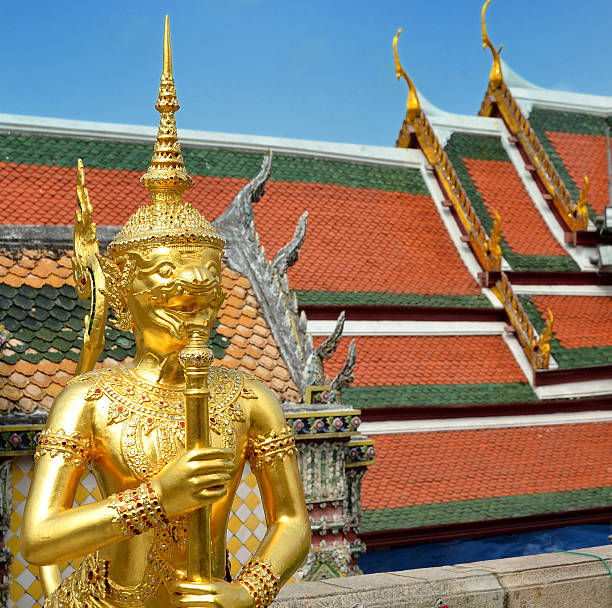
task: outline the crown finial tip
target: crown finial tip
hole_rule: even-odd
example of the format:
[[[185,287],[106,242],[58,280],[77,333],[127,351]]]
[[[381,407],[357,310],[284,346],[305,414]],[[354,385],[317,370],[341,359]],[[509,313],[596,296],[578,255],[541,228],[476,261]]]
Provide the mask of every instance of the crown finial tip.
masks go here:
[[[163,76],[166,77],[172,78],[172,56],[170,36],[169,17],[167,14],[165,18],[164,36],[163,57]]]

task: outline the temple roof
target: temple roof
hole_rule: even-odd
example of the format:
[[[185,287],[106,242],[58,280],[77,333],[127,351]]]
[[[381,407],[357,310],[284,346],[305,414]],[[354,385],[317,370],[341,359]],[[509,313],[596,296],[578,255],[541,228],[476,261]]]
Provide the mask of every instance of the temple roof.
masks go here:
[[[532,401],[537,399],[523,371],[500,335],[415,335],[411,336],[360,336],[342,338],[337,355],[325,366],[331,377],[338,372],[345,357],[350,340],[355,340],[358,356],[354,372],[355,380],[352,386],[343,391],[343,400],[365,410],[369,408],[391,408],[398,407],[520,402]]]
[[[477,284],[457,255],[435,258],[431,251],[452,251],[453,244],[436,210],[420,172],[408,158],[398,166],[388,166],[384,158],[375,163],[365,161],[376,154],[374,150],[350,162],[331,158],[280,155],[275,158],[265,197],[255,206],[255,220],[261,241],[268,252],[275,252],[290,240],[297,220],[304,210],[309,210],[309,236],[300,253],[300,259],[289,272],[291,286],[306,300],[331,298],[343,305],[368,297],[384,300],[386,294],[421,295],[425,305],[429,296],[469,296],[466,301],[488,305]],[[137,180],[150,155],[150,145],[131,143],[61,138],[24,134],[0,134],[0,185],[4,182],[6,195],[14,202],[0,211],[0,222],[7,224],[71,225],[74,221],[73,200],[73,169],[76,149],[86,165],[88,185],[94,204],[94,216],[98,225],[121,226],[147,196]],[[211,220],[217,218],[240,189],[257,173],[264,149],[260,153],[221,149],[198,149],[184,146],[184,158],[196,185],[184,196]],[[388,239],[390,225],[400,233],[411,237]],[[405,272],[407,262],[422,269],[420,273]],[[374,256],[377,266],[386,268],[385,276],[372,270]],[[365,246],[366,242],[376,243],[374,251]],[[329,227],[335,227],[332,239]],[[369,269],[356,273],[355,268]]]
[[[266,145],[277,149],[265,194],[253,207],[255,231],[269,258],[289,241],[303,211],[309,211],[307,235],[294,265],[288,269],[289,284],[306,310],[348,309],[379,310],[405,309],[448,310],[446,320],[461,320],[461,310],[492,310],[498,323],[504,303],[493,295],[479,274],[479,262],[464,240],[463,229],[445,206],[443,194],[427,169],[427,156],[417,149],[395,149],[262,138],[215,134],[187,132],[184,158],[196,186],[185,196],[212,221],[221,215],[237,192],[257,173]],[[107,232],[115,231],[147,197],[137,180],[151,155],[148,128],[46,120],[3,117],[6,132],[0,135],[5,203],[0,219],[5,225],[72,225],[74,212],[73,173],[77,155],[84,157],[96,223]],[[428,405],[437,402],[511,402],[534,399],[535,379],[498,326],[487,336],[467,336],[457,329],[454,336],[390,336],[386,338],[357,334],[358,356],[356,382],[344,395],[367,404],[374,389],[380,404]],[[483,229],[490,235],[495,231],[495,212],[500,214],[501,269],[518,273],[578,272],[585,258],[568,247],[534,195],[499,118],[463,118],[427,107],[433,112],[432,125]],[[21,257],[13,254],[2,257],[4,324],[17,350],[7,350],[5,361],[13,366],[20,357],[33,364],[45,357],[59,365],[63,357],[74,362],[78,356],[80,324],[87,306],[73,295],[67,254],[41,250]],[[597,333],[597,315],[608,312],[585,295],[584,319],[566,322],[566,298],[575,297],[570,287],[556,299],[545,299],[546,290],[521,293],[521,285],[513,287],[527,317],[539,333],[545,332],[544,316],[558,305],[562,332],[580,331],[592,341],[592,347],[568,348],[552,332],[552,368],[612,364],[606,338]],[[131,338],[109,329],[105,357],[123,360],[133,352]],[[415,383],[409,372],[394,380],[383,377],[406,367],[438,370],[437,375]],[[338,355],[327,365],[331,376],[341,367],[348,341],[342,340]],[[377,339],[389,350],[389,362],[373,356]],[[51,325],[69,324],[60,339],[44,325],[54,315]],[[481,379],[487,361],[495,361],[498,370]],[[441,356],[456,349],[457,355],[440,367]],[[229,335],[222,320],[216,340]],[[238,301],[226,310],[241,310]],[[512,370],[517,371],[512,380],[504,377]]]
[[[474,521],[480,521],[586,509],[610,505],[612,498],[609,470],[612,449],[609,439],[612,429],[612,422],[554,425],[433,432],[419,432],[376,435],[377,458],[364,479],[362,497],[364,510],[363,530],[368,532]]]
[[[592,220],[597,215],[602,215],[604,207],[610,204],[607,160],[606,133],[612,123],[612,105],[609,117],[583,112],[564,111],[538,107],[534,104],[528,118],[565,185],[573,196],[578,198],[586,174],[590,181],[589,196],[589,204]]]
[[[485,228],[492,231],[495,211],[501,215],[501,247],[504,258],[512,270],[527,271],[548,271],[579,270],[579,266],[553,234],[535,205],[520,176],[517,168],[511,160],[500,137],[453,133],[444,147]]]

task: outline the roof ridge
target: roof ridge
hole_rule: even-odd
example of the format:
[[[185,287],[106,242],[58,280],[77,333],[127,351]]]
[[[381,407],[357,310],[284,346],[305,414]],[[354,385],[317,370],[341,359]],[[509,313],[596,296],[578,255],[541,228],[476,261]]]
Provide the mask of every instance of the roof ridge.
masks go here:
[[[179,129],[179,135],[184,146],[203,147],[212,147],[239,151],[264,152],[271,150],[275,153],[303,156],[326,157],[331,159],[386,164],[397,166],[419,168],[423,161],[421,153],[417,151],[400,151],[393,147],[330,142],[254,135],[225,133],[186,129]],[[19,133],[43,136],[78,138],[149,144],[155,140],[156,128],[148,126],[17,115],[0,114],[0,133]]]

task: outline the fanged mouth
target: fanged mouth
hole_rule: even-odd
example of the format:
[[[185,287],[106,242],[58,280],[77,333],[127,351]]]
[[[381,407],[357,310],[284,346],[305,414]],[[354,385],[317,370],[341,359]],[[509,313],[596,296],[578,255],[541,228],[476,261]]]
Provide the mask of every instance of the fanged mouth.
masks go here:
[[[191,284],[187,285],[180,285],[169,288],[162,289],[151,298],[151,302],[155,307],[164,309],[180,315],[199,315],[211,308],[215,298],[214,289],[214,285],[200,284],[195,285]]]

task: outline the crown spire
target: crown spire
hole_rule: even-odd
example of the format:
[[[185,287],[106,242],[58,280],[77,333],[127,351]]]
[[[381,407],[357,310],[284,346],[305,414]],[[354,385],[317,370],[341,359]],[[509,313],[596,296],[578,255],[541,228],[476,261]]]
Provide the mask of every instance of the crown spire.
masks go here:
[[[178,139],[174,114],[179,109],[172,71],[172,59],[169,30],[169,19],[166,15],[163,51],[163,65],[160,89],[156,108],[161,114],[160,122],[152,160],[147,172],[140,178],[151,194],[151,204],[139,207],[108,246],[108,251],[114,259],[118,259],[134,251],[146,252],[156,247],[176,247],[184,251],[195,251],[210,246],[222,252],[225,241],[215,228],[191,204],[182,202],[182,193],[193,184],[186,172]]]
[[[163,69],[156,108],[161,114],[157,137],[151,162],[147,172],[141,177],[141,181],[151,193],[152,204],[157,204],[181,202],[183,191],[192,186],[192,179],[187,175],[178,140],[175,115],[180,108],[178,103],[172,70],[172,56],[169,26],[169,18],[166,14],[163,50]]]

